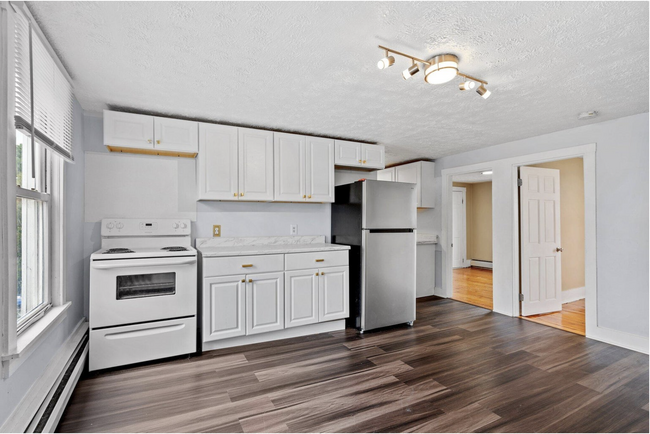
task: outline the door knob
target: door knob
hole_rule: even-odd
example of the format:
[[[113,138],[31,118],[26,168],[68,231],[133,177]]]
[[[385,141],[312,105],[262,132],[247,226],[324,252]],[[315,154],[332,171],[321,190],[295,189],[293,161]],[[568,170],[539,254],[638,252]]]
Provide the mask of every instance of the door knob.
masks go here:
[[[557,251],[555,252],[563,252],[563,248],[559,247],[558,246],[555,250]]]

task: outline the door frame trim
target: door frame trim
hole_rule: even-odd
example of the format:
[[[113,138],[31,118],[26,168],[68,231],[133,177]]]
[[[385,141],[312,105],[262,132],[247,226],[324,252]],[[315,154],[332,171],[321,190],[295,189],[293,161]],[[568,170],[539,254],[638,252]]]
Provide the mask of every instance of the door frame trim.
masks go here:
[[[493,255],[494,269],[494,311],[509,316],[518,316],[519,308],[518,296],[519,292],[519,207],[517,182],[519,166],[579,157],[583,158],[585,206],[585,239],[586,337],[620,346],[648,354],[649,341],[646,337],[598,326],[596,208],[596,142],[576,146],[446,169],[441,170],[442,184],[442,225],[440,247],[442,251],[442,290],[435,295],[450,297],[452,293],[452,254],[450,246],[452,176],[480,171],[493,170],[493,211],[496,204],[507,211],[502,214],[503,219],[493,220],[493,252],[500,250]]]
[[[467,216],[467,201],[466,188],[462,187],[452,186],[452,197],[454,191],[458,191],[463,193],[463,204],[464,215],[463,217],[464,235],[463,239],[464,243],[464,251],[465,261],[469,264],[465,267],[456,267],[459,268],[466,268],[470,267],[471,263],[467,257]],[[452,221],[453,219],[453,208],[452,210]],[[452,232],[453,230],[453,220],[452,222]],[[452,242],[453,240],[453,231],[452,233]],[[452,207],[453,205],[453,197],[452,199]],[[453,254],[452,256],[452,262],[453,260]],[[452,269],[453,267],[453,261],[452,263]],[[453,285],[452,287],[452,293],[453,291]]]

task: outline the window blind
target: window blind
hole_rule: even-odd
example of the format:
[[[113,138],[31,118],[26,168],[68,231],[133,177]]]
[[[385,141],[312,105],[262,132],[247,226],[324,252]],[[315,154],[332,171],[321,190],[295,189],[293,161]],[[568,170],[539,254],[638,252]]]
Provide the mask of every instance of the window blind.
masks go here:
[[[72,137],[73,117],[73,96],[71,86],[51,56],[44,43],[33,29],[29,20],[18,12],[14,14],[15,30],[15,83],[16,93],[15,120],[16,128],[27,130],[35,139],[69,161],[73,161]]]

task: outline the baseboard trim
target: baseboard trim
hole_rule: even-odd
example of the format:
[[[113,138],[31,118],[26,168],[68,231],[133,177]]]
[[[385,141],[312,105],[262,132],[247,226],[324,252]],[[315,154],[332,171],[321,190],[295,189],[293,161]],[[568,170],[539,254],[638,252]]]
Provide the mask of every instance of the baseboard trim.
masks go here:
[[[53,387],[57,385],[62,373],[69,364],[71,358],[75,353],[88,330],[88,323],[84,318],[77,325],[74,331],[63,344],[54,356],[41,376],[32,385],[14,411],[7,419],[0,429],[0,432],[11,432],[24,433],[30,426],[34,418],[39,413],[44,402],[52,392]]]
[[[646,354],[649,354],[649,338],[603,327],[590,327],[587,325],[586,337],[606,343]]]
[[[293,327],[277,331],[257,334],[213,341],[203,342],[202,347],[202,351],[209,351],[213,350],[240,346],[277,340],[304,336],[321,333],[343,330],[345,329],[345,319],[318,323],[297,327]]]
[[[476,260],[471,260],[471,266],[476,267],[491,269],[493,269],[493,263],[488,261]]]
[[[434,295],[443,298],[448,298],[443,289],[444,288],[436,287],[434,289]]]
[[[586,287],[577,287],[579,288],[574,288],[562,291],[562,302],[563,304],[580,300],[585,299],[586,295]]]

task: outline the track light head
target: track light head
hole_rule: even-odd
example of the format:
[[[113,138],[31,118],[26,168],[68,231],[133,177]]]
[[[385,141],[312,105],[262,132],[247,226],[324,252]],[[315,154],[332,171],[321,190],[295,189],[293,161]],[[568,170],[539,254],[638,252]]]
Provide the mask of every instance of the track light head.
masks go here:
[[[471,81],[465,81],[459,85],[459,89],[462,91],[469,90],[473,89],[475,86],[475,82]]]
[[[483,84],[482,84],[477,88],[477,92],[483,99],[487,99],[491,94],[491,92],[485,88]]]
[[[404,79],[406,80],[410,78],[419,72],[419,67],[414,61],[412,65],[408,69],[404,70],[402,74]]]
[[[381,70],[381,69],[385,69],[391,66],[395,63],[395,59],[393,56],[389,55],[388,51],[385,51],[385,57],[383,58],[377,63],[377,67]]]

